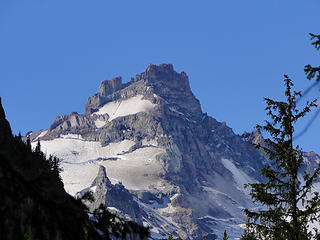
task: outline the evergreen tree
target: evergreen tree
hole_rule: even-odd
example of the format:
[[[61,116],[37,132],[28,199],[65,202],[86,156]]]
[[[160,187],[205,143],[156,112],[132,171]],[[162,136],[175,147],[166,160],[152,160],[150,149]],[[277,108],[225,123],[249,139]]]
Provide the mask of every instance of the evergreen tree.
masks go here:
[[[126,221],[114,214],[108,211],[106,207],[101,203],[100,207],[95,210],[92,214],[95,219],[94,226],[99,230],[101,234],[101,238],[104,240],[117,239],[121,239],[125,240],[130,239],[138,239],[142,240],[147,239],[150,235],[149,228],[141,226],[134,222],[130,221]]]
[[[168,240],[182,240],[180,236],[179,236],[176,238],[175,239],[171,233],[168,237]],[[205,237],[207,236],[205,236],[204,239],[207,239]]]
[[[37,153],[37,154],[41,152],[41,148],[40,139],[38,138],[37,142],[37,146],[35,148],[35,153]]]
[[[304,70],[306,74],[308,79],[310,80],[314,78],[316,78],[316,81],[319,81],[320,79],[320,66],[316,67],[311,67],[313,66],[309,65],[310,64],[306,65]],[[320,35],[316,35],[311,33],[310,32],[311,40],[313,40],[312,45],[314,45],[316,49],[316,50],[320,50]]]
[[[31,150],[32,146],[31,148],[31,141],[29,136],[28,135],[26,143],[27,147],[27,148]]]
[[[55,156],[49,155],[48,161],[50,169],[51,169],[52,174],[59,178],[61,180],[62,180],[60,176],[60,174],[63,170],[64,169],[60,166],[61,164],[61,160]]]
[[[269,165],[261,170],[261,174],[265,177],[265,181],[262,183],[247,184],[251,189],[250,195],[254,201],[262,205],[262,209],[257,211],[244,209],[248,219],[242,240],[264,239],[285,240],[299,240],[312,239],[316,237],[317,233],[310,231],[309,223],[318,220],[320,207],[319,197],[317,192],[311,194],[311,188],[314,182],[318,177],[320,171],[318,167],[313,173],[304,172],[301,180],[298,175],[303,163],[303,159],[301,150],[293,145],[294,124],[314,107],[316,106],[315,101],[307,103],[306,107],[299,111],[296,106],[296,99],[301,96],[301,92],[292,91],[293,82],[285,75],[285,84],[286,88],[285,92],[286,100],[285,102],[265,98],[267,105],[265,109],[271,118],[271,122],[267,121],[265,126],[257,126],[257,130],[264,130],[271,136],[265,140],[266,146],[256,145],[256,147],[264,150],[270,160]]]
[[[223,240],[228,240],[229,238],[225,229],[224,233]]]

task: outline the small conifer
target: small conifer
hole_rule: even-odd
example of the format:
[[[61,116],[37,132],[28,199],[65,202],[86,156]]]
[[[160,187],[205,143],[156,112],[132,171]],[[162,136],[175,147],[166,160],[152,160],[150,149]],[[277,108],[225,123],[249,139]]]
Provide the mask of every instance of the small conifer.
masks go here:
[[[224,231],[223,240],[228,240],[229,238],[227,234],[226,230]]]
[[[316,231],[311,231],[309,224],[314,221],[318,221],[319,217],[320,206],[319,193],[311,193],[311,187],[319,175],[320,171],[319,167],[311,173],[306,171],[302,173],[302,179],[299,175],[303,166],[303,159],[301,149],[293,146],[294,125],[298,120],[306,115],[316,105],[315,101],[308,103],[300,112],[296,106],[296,101],[302,94],[292,90],[293,83],[289,77],[285,75],[285,91],[286,101],[277,101],[267,98],[265,99],[267,106],[265,109],[271,118],[271,122],[267,121],[265,126],[257,126],[257,130],[264,130],[271,136],[265,140],[266,146],[256,145],[256,147],[264,150],[270,160],[269,165],[261,170],[261,174],[265,177],[265,181],[261,183],[248,184],[251,188],[250,195],[254,201],[262,205],[262,209],[257,211],[253,210],[245,209],[248,220],[242,240],[264,239],[285,240],[300,240],[315,239],[317,234]]]

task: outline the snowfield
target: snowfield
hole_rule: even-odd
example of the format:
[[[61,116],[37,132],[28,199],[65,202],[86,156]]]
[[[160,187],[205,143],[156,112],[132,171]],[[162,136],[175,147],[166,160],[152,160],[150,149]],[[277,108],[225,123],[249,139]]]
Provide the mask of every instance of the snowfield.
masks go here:
[[[43,137],[48,131],[49,130],[43,130],[45,131],[41,131],[41,132],[37,137],[36,139]]]
[[[66,190],[69,194],[74,195],[79,191],[90,186],[92,182],[97,175],[100,164],[106,167],[107,174],[110,180],[114,184],[120,182],[128,189],[135,190],[139,190],[153,188],[158,188],[160,189],[164,187],[164,182],[157,176],[163,170],[162,166],[157,159],[157,155],[165,153],[163,149],[151,145],[149,141],[144,140],[145,146],[128,153],[129,149],[136,143],[130,140],[125,140],[115,143],[111,143],[103,148],[99,142],[82,140],[81,136],[69,134],[53,140],[47,141],[41,141],[41,149],[47,155],[53,154],[62,160],[63,171],[61,175]],[[38,142],[34,141],[31,146],[35,147]],[[155,145],[155,140],[150,142]]]
[[[136,142],[129,140],[125,140],[121,142],[111,143],[103,148],[100,142],[92,141],[86,141],[82,139],[80,135],[70,134],[67,135],[63,135],[59,138],[49,141],[41,141],[41,149],[47,156],[51,154],[56,156],[64,162],[73,163],[82,163],[86,162],[100,158],[105,158],[116,157],[123,152],[128,151]],[[38,143],[34,142],[31,144],[34,146]]]
[[[234,179],[238,186],[238,189],[244,192],[248,195],[250,191],[248,188],[244,188],[244,185],[249,183],[253,183],[256,181],[251,178],[245,173],[234,165],[233,162],[227,159],[221,159],[222,162],[225,168],[229,170],[232,174]]]
[[[106,123],[106,122],[99,119],[97,119],[96,121],[95,119],[95,124],[97,128],[99,128],[103,127]]]
[[[164,171],[163,167],[159,160],[160,154],[165,154],[165,150],[159,147],[156,139],[141,139],[142,147],[130,152],[130,150],[136,143],[130,140],[125,140],[102,147],[100,142],[84,140],[81,135],[70,134],[48,141],[41,141],[41,149],[46,155],[53,154],[62,160],[62,164],[63,170],[61,174],[65,189],[70,195],[74,195],[85,188],[89,187],[97,175],[100,165],[106,168],[107,176],[113,184],[121,182],[128,190],[147,190],[156,189],[161,191],[167,188],[169,183],[159,177]],[[242,207],[249,203],[240,201],[245,193],[243,184],[254,181],[234,165],[232,161],[227,159],[222,159],[223,165],[231,172],[236,184],[232,183],[226,183],[222,177],[213,179],[217,186],[215,187],[204,187],[204,197],[201,197],[202,201],[202,207],[215,209],[223,207],[225,211],[234,213],[234,216],[230,218],[215,218],[205,215],[199,217],[199,221],[203,222],[209,227],[216,227],[219,223],[220,228],[215,230],[222,234],[225,229],[229,231],[231,235],[237,235],[242,231],[238,226],[242,217],[241,212]],[[172,206],[169,198],[164,204],[160,204],[153,202],[146,204],[136,200],[143,209],[150,214],[150,219],[144,219],[144,225],[154,226],[151,231],[153,237],[165,236],[169,234],[168,229],[175,230],[175,224],[170,215],[179,210]],[[36,146],[38,140],[33,140],[32,147]],[[90,189],[95,192],[95,187]],[[190,201],[195,201],[191,197]]]
[[[156,104],[151,103],[149,100],[142,99],[144,95],[139,95],[123,100],[110,102],[101,107],[97,112],[96,112],[92,114],[101,115],[108,114],[109,116],[108,122],[119,117],[135,114],[141,112],[147,112],[152,111]],[[96,122],[96,126],[98,127],[99,123]]]

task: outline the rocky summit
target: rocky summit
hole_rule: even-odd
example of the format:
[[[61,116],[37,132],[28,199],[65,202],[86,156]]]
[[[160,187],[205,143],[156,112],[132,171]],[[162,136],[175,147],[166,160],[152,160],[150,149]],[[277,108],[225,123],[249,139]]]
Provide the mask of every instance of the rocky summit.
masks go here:
[[[48,154],[54,154],[62,160],[62,166],[64,170],[61,174],[66,191],[73,195],[92,191],[96,201],[89,204],[92,209],[101,203],[125,217],[147,226],[151,226],[151,236],[154,240],[167,238],[170,234],[186,239],[202,239],[204,235],[211,239],[220,239],[226,229],[231,239],[241,236],[242,230],[240,225],[246,221],[242,209],[254,207],[248,195],[248,191],[243,185],[250,182],[260,181],[259,169],[264,166],[266,159],[264,154],[253,147],[250,142],[264,141],[259,132],[236,135],[231,128],[202,112],[199,101],[191,91],[188,77],[185,72],[177,73],[171,64],[149,65],[143,73],[137,75],[124,84],[121,77],[102,82],[97,93],[88,99],[85,108],[85,114],[72,113],[68,115],[58,117],[49,128],[29,135],[34,146],[40,138],[42,150]],[[313,163],[320,158],[315,154],[310,154]]]

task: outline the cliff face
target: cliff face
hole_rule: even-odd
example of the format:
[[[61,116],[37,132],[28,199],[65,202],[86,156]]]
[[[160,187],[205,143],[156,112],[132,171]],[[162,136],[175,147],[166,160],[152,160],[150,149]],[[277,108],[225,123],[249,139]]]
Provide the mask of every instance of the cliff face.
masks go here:
[[[221,236],[226,229],[231,237],[240,236],[242,231],[238,224],[246,222],[241,208],[253,206],[242,184],[260,180],[259,170],[265,162],[265,156],[250,144],[254,139],[259,140],[259,136],[246,135],[238,136],[223,122],[219,122],[202,112],[200,104],[191,91],[188,77],[184,72],[176,73],[171,64],[162,64],[158,66],[150,64],[144,72],[135,76],[127,83],[123,83],[120,77],[100,83],[99,92],[88,99],[85,108],[85,114],[74,113],[57,118],[48,130],[30,134],[34,145],[40,137],[42,147],[48,154],[52,153],[62,159],[64,171],[62,176],[66,190],[72,195],[83,190],[87,191],[93,188],[97,202],[90,207],[103,203],[120,211],[125,215],[152,227],[153,238],[163,238],[172,233],[183,238],[202,238],[207,234],[211,240]],[[91,185],[98,173],[102,176],[99,165],[106,167],[109,181],[101,185]],[[131,204],[131,208],[125,208],[123,203]]]

